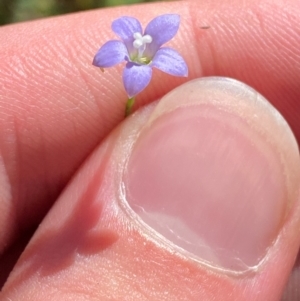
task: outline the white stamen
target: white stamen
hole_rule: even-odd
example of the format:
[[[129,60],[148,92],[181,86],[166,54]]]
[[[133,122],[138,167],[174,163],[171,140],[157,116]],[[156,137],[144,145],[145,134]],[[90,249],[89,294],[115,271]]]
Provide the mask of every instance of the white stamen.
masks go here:
[[[133,37],[136,39],[142,39],[142,37],[141,33],[137,32],[133,34]]]
[[[140,58],[142,57],[144,52],[146,48],[146,44],[148,44],[152,42],[152,38],[150,35],[146,35],[142,36],[141,33],[137,32],[133,34],[133,36],[135,40],[133,42],[133,47],[137,49],[138,51],[138,58]]]
[[[142,45],[143,47],[143,43],[142,39],[137,39],[135,40],[134,40],[133,44],[134,48],[139,49]]]
[[[146,44],[147,43],[151,43],[152,41],[152,37],[149,35],[144,35],[142,38],[144,43]]]

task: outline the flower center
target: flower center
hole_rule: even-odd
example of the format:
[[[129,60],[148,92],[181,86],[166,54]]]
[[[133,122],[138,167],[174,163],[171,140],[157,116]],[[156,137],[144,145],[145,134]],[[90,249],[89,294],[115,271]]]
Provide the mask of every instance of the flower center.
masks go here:
[[[138,51],[138,55],[136,60],[141,63],[147,64],[148,62],[149,64],[149,58],[143,56],[146,48],[146,44],[148,44],[152,42],[152,38],[150,35],[146,35],[142,36],[142,34],[138,32],[137,32],[133,34],[134,39],[133,43],[134,49],[135,47]]]

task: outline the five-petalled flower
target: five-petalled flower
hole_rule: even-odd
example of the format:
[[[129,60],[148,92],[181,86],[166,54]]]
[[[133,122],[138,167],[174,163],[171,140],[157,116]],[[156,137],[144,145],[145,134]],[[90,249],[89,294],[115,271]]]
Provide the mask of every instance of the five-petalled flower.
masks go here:
[[[123,80],[124,86],[129,98],[132,98],[146,88],[150,81],[152,76],[152,67],[155,67],[169,74],[176,76],[188,76],[188,69],[184,60],[178,52],[171,48],[161,46],[173,38],[178,31],[180,20],[180,16],[175,14],[166,14],[154,18],[147,26],[143,33],[141,23],[135,18],[126,16],[118,18],[112,24],[112,30],[119,36],[121,40],[110,40],[103,45],[96,54],[93,61],[93,65],[104,68],[113,66],[123,61],[127,62],[123,72]]]

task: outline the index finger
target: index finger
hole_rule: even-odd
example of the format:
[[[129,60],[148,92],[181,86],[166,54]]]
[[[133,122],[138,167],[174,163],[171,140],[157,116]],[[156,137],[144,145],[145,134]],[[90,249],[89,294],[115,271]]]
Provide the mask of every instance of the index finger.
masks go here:
[[[189,66],[189,79],[211,75],[222,75],[236,78],[254,87],[277,107],[289,122],[299,141],[300,137],[299,104],[300,56],[299,21],[300,9],[296,0],[282,1],[261,1],[217,0],[206,3],[193,1],[187,2],[173,2],[126,7],[95,11],[4,27],[0,30],[0,39],[5,42],[0,47],[0,136],[1,157],[3,167],[1,171],[1,208],[0,221],[4,226],[0,238],[0,251],[4,249],[20,231],[37,224],[75,171],[92,150],[123,118],[126,96],[121,80],[121,66],[107,70],[104,74],[91,65],[92,58],[99,47],[114,36],[110,28],[111,21],[122,15],[138,16],[143,26],[155,16],[165,13],[181,13],[181,26],[177,36],[170,44],[180,52]],[[186,79],[174,78],[156,71],[151,83],[137,99],[137,107],[157,99]]]

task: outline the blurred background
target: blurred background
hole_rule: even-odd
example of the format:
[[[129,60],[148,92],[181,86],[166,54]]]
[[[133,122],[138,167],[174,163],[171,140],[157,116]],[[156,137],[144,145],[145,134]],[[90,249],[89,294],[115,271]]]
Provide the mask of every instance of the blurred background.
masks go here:
[[[138,3],[149,2],[154,2],[159,0],[0,0],[0,25],[1,25],[35,19],[50,16],[58,15],[66,13],[81,11],[95,8]]]

